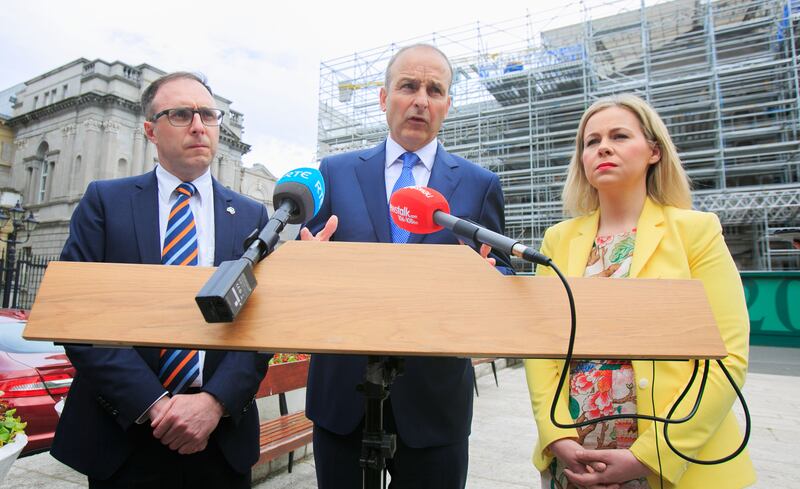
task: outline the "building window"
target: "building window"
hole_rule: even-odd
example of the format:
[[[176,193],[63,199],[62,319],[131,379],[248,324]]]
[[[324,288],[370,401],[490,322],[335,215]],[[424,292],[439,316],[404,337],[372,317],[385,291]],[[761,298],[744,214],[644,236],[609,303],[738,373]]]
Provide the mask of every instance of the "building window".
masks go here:
[[[45,92],[43,96],[43,104],[41,105],[45,106],[48,104],[49,92]]]
[[[62,100],[67,97],[68,86],[66,83],[62,88]]]
[[[128,176],[128,169],[127,160],[123,158],[122,158],[118,160],[117,174],[115,175],[118,177],[123,177]]]
[[[48,179],[51,169],[54,163],[52,162],[47,162],[46,160],[42,162],[37,203],[43,203],[46,198]]]
[[[39,98],[39,96],[35,96],[33,100],[33,109],[36,109],[38,104]]]

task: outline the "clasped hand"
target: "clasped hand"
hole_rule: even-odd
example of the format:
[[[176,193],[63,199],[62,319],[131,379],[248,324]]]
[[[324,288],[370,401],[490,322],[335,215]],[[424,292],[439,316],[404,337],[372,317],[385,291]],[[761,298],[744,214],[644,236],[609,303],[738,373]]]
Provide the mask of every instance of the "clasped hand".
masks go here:
[[[608,449],[598,450],[586,449],[572,439],[563,439],[552,443],[550,447],[551,452],[565,465],[564,473],[571,483],[586,489],[619,489],[622,483],[650,475],[650,470],[635,457],[629,449]]]
[[[224,412],[222,405],[211,395],[205,392],[193,394],[181,394],[170,397],[162,397],[151,409],[151,424],[154,436],[171,449],[183,455],[199,452],[205,449],[210,435],[216,427]]]

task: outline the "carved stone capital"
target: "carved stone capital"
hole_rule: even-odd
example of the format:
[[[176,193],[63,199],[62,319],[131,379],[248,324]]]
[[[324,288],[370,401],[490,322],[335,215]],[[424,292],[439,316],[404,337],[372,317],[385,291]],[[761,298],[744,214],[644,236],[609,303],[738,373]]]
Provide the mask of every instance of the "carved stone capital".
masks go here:
[[[77,132],[77,125],[73,123],[72,124],[68,124],[62,127],[62,135],[65,137],[72,136],[76,134]]]
[[[102,122],[98,120],[92,119],[88,119],[83,122],[86,131],[91,131],[100,132],[102,129]]]
[[[28,143],[28,139],[24,138],[21,138],[14,140],[14,143],[19,151],[27,147]]]
[[[136,127],[138,128],[134,129],[133,135],[136,140],[140,140],[144,138],[144,132],[142,128],[140,127]]]
[[[103,122],[103,128],[106,133],[114,134],[118,134],[120,129],[120,124],[115,121],[111,120],[107,120]]]

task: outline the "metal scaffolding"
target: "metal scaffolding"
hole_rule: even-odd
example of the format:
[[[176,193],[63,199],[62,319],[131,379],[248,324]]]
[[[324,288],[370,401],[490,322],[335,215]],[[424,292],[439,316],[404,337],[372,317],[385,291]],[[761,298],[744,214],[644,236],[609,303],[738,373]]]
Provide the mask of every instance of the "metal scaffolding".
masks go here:
[[[417,42],[431,42],[448,54],[454,66],[453,105],[439,136],[443,144],[450,150],[499,174],[506,198],[506,233],[538,247],[545,229],[563,218],[560,197],[580,115],[597,98],[619,92],[633,92],[648,100],[659,112],[667,125],[694,186],[695,207],[719,214],[732,252],[741,269],[780,269],[800,266],[800,252],[769,236],[774,229],[800,226],[800,86],[798,71],[800,0],[701,0],[591,2],[587,0],[495,24],[475,23],[320,63],[318,157],[377,144],[386,136],[387,126],[377,102],[386,63],[399,46]],[[523,263],[515,263],[521,271],[529,271]]]

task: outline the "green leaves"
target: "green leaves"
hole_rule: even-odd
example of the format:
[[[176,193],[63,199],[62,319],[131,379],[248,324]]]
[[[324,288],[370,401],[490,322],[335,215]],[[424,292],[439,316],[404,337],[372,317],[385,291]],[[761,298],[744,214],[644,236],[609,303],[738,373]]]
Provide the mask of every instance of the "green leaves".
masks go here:
[[[308,360],[311,356],[309,354],[295,353],[276,353],[269,363],[271,365],[285,363]]]
[[[23,433],[27,423],[21,421],[20,416],[15,416],[16,412],[16,409],[8,409],[1,413],[0,414],[0,447],[14,440],[17,433]]]

